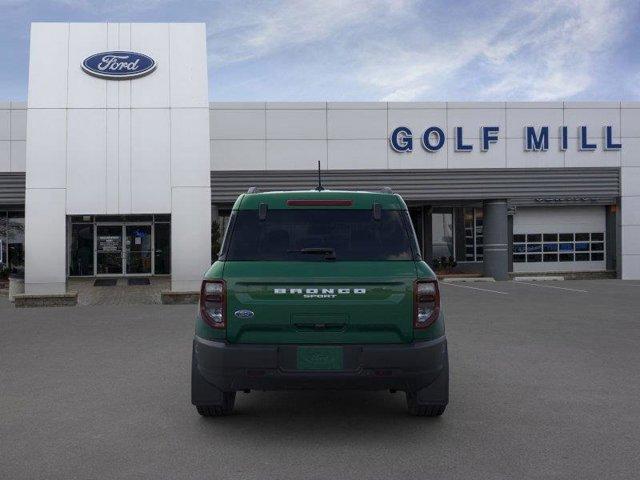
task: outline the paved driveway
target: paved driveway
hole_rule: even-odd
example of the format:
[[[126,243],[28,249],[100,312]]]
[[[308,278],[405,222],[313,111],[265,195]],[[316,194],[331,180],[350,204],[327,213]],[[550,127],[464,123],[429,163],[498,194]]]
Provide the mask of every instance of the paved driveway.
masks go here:
[[[407,416],[402,394],[346,392],[261,393],[239,394],[236,415],[220,419],[202,419],[189,404],[190,344],[194,307],[150,305],[13,310],[0,296],[0,478],[14,479],[31,478],[110,478],[377,479],[519,479],[540,478],[585,479],[637,479],[640,471],[640,282],[598,281],[442,285],[448,322],[451,362],[451,404],[442,419],[424,419]]]

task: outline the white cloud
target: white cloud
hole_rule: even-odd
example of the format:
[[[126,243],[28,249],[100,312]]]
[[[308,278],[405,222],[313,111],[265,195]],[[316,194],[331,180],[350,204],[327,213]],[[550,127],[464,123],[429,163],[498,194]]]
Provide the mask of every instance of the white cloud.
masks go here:
[[[515,38],[503,40],[513,43],[515,56],[507,55],[499,61],[494,72],[496,79],[487,90],[488,95],[507,97],[523,95],[532,100],[542,100],[559,99],[576,95],[588,89],[594,80],[594,70],[600,60],[608,54],[607,50],[616,40],[622,29],[623,11],[610,1],[590,1],[570,1],[570,8],[554,8],[546,2],[540,2],[539,14],[533,25],[523,28]],[[523,53],[524,48],[529,54]]]
[[[215,17],[208,25],[212,62],[216,65],[223,65],[260,58],[278,51],[325,40],[330,40],[332,36],[349,29],[367,25],[400,14],[409,0],[357,0],[346,2],[339,0],[325,0],[317,2],[298,0],[279,2],[263,2],[236,9],[229,9],[215,13]]]
[[[457,2],[446,0],[247,0],[240,2],[224,0],[192,2],[181,0],[51,0],[52,4],[65,7],[83,20],[126,16],[165,21],[174,13],[180,18],[208,21],[209,65],[217,71],[212,76],[212,90],[233,97],[251,98],[255,95],[284,99],[301,99],[456,100],[550,100],[597,95],[602,85],[621,86],[632,95],[639,96],[637,59],[630,59],[623,75],[610,80],[604,66],[613,64],[612,58],[622,62],[619,44],[635,35],[633,22],[640,10],[637,0],[492,0]],[[0,0],[7,11],[16,11],[18,6],[34,6],[27,0]],[[248,93],[239,94],[236,86],[251,84]]]
[[[49,5],[58,5],[80,11],[89,11],[103,15],[112,13],[133,12],[147,11],[159,8],[168,4],[176,2],[173,0],[109,0],[105,1],[97,0],[48,0]],[[20,5],[34,5],[33,0],[0,0],[0,6],[6,4],[15,6]]]
[[[468,32],[449,39],[438,39],[424,31],[424,43],[429,45],[428,51],[418,50],[404,51],[393,60],[387,69],[380,69],[382,61],[374,56],[363,66],[360,77],[362,83],[379,91],[383,100],[412,100],[441,94],[456,77],[462,77],[462,83],[474,85],[473,97],[480,99],[512,99],[547,100],[571,97],[587,90],[593,81],[593,70],[606,54],[606,48],[616,41],[621,31],[624,12],[614,2],[606,0],[575,0],[570,2],[539,1],[528,4],[525,9],[518,9],[516,5],[506,5],[500,10],[506,13],[487,19],[484,24],[468,19],[462,27]],[[466,92],[460,92],[463,99]]]
[[[357,84],[364,93],[381,100],[450,99],[512,99],[549,100],[578,96],[593,86],[595,70],[607,55],[606,49],[619,39],[625,19],[625,10],[616,0],[573,0],[565,1],[537,0],[525,3],[517,0],[490,5],[471,2],[466,5],[404,0],[356,0],[349,2],[334,0],[315,2],[295,0],[217,12],[209,25],[210,63],[215,68],[255,61],[286,52],[300,53],[293,67],[307,70],[315,83],[319,71],[326,84]]]

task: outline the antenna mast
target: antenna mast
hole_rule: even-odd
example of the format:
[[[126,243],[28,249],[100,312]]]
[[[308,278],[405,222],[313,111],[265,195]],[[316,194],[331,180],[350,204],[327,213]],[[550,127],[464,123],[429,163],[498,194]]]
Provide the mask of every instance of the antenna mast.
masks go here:
[[[322,162],[318,161],[318,185],[316,189],[318,191],[323,191],[324,189],[321,182],[321,163]]]

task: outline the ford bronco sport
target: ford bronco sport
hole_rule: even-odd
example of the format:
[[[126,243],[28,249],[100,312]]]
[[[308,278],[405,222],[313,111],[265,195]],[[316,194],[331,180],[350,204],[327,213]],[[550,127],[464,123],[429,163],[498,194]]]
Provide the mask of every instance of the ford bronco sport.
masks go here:
[[[218,259],[205,274],[201,289],[192,354],[192,402],[202,416],[217,416],[232,412],[237,391],[296,389],[356,389],[405,391],[409,413],[420,416],[440,416],[448,403],[448,355],[438,283],[434,273],[422,259],[406,205],[399,195],[387,192],[308,191],[252,193],[238,197],[233,207]]]

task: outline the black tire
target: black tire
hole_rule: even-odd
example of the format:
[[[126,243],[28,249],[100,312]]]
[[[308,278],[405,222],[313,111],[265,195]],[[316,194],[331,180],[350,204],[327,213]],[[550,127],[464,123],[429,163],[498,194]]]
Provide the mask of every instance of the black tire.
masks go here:
[[[407,408],[410,415],[424,417],[434,417],[441,416],[444,412],[446,408],[447,404],[428,404],[426,405],[417,403],[417,394],[414,392],[406,392]]]
[[[199,414],[205,417],[215,417],[222,416],[230,414],[233,410],[235,402],[236,392],[222,392],[223,400],[221,405],[196,405],[196,408]]]

